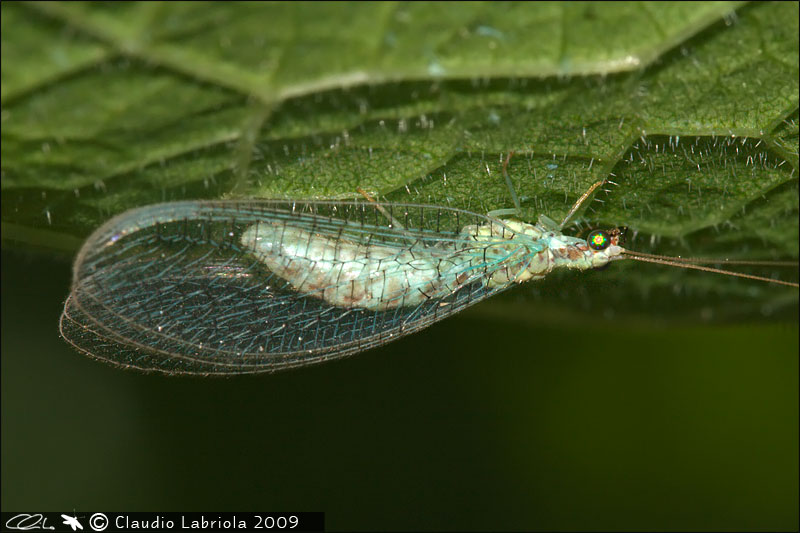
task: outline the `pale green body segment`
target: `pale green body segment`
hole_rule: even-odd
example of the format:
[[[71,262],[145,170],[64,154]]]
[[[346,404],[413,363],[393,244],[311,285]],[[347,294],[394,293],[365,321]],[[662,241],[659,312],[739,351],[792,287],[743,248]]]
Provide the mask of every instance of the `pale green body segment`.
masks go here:
[[[591,249],[585,240],[563,235],[548,218],[542,217],[537,224],[529,224],[515,220],[508,220],[464,226],[455,242],[449,237],[449,247],[432,245],[410,239],[407,245],[360,243],[343,235],[336,237],[313,232],[301,227],[263,223],[253,225],[242,234],[241,243],[274,273],[290,283],[296,291],[320,298],[334,306],[379,311],[418,305],[430,299],[440,299],[476,281],[489,289],[546,277],[552,269],[563,267],[583,270],[603,266],[622,249],[615,245],[600,251]]]
[[[457,276],[469,263],[468,257],[415,245],[406,248],[377,244],[363,244],[316,234],[299,227],[259,224],[251,227],[242,234],[241,242],[274,273],[286,280],[299,292],[314,295],[338,307],[361,308],[375,311],[414,305],[431,298],[439,298],[456,288],[448,285],[447,280],[455,280]]]

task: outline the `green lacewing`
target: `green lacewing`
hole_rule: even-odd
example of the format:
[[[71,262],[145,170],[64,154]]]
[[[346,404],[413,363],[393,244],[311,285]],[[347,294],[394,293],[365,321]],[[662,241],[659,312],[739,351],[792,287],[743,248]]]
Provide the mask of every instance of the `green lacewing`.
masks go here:
[[[597,182],[575,204],[560,225],[543,216],[534,224],[441,206],[355,201],[299,201],[271,200],[189,201],[158,204],[128,211],[108,221],[88,238],[76,258],[72,288],[59,325],[63,337],[84,354],[122,367],[173,374],[233,374],[275,371],[339,358],[383,344],[416,331],[517,284],[543,278],[555,268],[593,269],[623,258],[701,270],[797,287],[797,284],[703,266],[698,263],[721,261],[675,258],[626,250],[621,244],[622,230],[594,231],[585,239],[565,235],[560,231],[585,200],[604,182]],[[754,264],[792,265],[797,263],[766,262],[738,262]]]

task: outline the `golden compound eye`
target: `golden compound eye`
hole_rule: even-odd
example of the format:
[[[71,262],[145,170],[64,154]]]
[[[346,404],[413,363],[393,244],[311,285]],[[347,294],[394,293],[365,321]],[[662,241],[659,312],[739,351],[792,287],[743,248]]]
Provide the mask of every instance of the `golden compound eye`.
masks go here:
[[[596,251],[601,251],[605,249],[610,245],[611,241],[610,237],[607,232],[600,230],[595,230],[590,233],[587,238],[587,242],[590,248]]]

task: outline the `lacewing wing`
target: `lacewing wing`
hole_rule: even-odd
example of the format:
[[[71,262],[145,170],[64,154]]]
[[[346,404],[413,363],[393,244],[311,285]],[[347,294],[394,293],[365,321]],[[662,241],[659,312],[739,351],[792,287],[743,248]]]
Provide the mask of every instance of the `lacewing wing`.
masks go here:
[[[508,287],[517,273],[544,247],[532,239],[515,239],[519,234],[499,220],[458,209],[422,205],[367,202],[245,200],[241,201],[177,202],[134,209],[113,218],[91,235],[76,258],[72,288],[59,325],[64,338],[83,353],[115,365],[165,373],[228,374],[267,372],[340,358],[382,344],[418,330]]]

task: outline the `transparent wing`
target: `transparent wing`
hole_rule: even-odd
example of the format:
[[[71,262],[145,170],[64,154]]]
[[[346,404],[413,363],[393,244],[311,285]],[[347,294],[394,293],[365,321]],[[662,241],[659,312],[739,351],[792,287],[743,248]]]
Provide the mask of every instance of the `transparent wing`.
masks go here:
[[[88,355],[121,366],[172,373],[234,373],[267,372],[341,357],[394,340],[452,314],[509,286],[508,280],[530,259],[532,240],[525,241],[499,221],[462,210],[430,206],[349,202],[305,202],[251,200],[237,201],[167,203],[129,211],[109,221],[88,238],[75,261],[73,287],[60,321],[63,338]],[[493,275],[503,273],[499,282],[489,282]],[[362,299],[351,299],[359,289]]]

